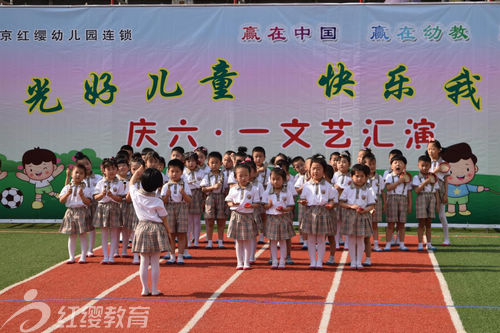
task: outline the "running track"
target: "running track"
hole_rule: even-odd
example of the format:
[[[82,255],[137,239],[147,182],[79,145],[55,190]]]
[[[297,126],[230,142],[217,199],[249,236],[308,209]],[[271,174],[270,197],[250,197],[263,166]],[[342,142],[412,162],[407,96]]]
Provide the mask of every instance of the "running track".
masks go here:
[[[268,269],[269,249],[262,248],[252,271],[235,271],[234,243],[226,242],[227,250],[190,249],[194,258],[188,260],[185,266],[162,266],[159,287],[165,295],[161,297],[140,297],[140,283],[137,266],[129,265],[130,259],[118,259],[118,264],[107,266],[99,265],[100,257],[92,258],[87,265],[59,265],[28,281],[0,291],[0,326],[0,330],[7,332],[19,331],[22,324],[28,329],[40,321],[40,310],[28,310],[17,316],[12,316],[23,307],[37,303],[46,304],[50,309],[50,315],[36,331],[79,332],[92,331],[91,322],[108,331],[124,331],[133,315],[129,312],[131,307],[149,307],[146,332],[246,332],[264,330],[287,332],[344,332],[393,331],[416,332],[429,331],[454,332],[463,330],[459,318],[454,316],[454,309],[446,306],[445,298],[429,254],[425,252],[416,252],[416,238],[409,236],[410,253],[395,251],[372,254],[373,266],[362,271],[353,271],[342,264],[350,259],[345,251],[336,251],[336,262],[341,265],[331,267],[327,266],[321,271],[308,271],[307,251],[301,251],[296,238],[292,254],[295,264],[284,271]],[[115,328],[117,315],[110,315],[116,320],[106,328],[104,313],[95,315],[93,323],[89,317],[98,306],[124,309],[123,328]],[[31,288],[37,291],[36,299],[29,302],[22,301]],[[71,307],[81,312],[71,316]],[[138,326],[130,325],[130,330],[137,330]]]

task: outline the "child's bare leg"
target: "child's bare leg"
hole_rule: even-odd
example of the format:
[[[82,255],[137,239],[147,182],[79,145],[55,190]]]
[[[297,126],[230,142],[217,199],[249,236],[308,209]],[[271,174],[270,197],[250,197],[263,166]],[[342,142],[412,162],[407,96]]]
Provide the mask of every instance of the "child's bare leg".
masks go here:
[[[218,237],[218,245],[219,247],[223,247],[224,235],[226,220],[224,219],[217,219]]]
[[[391,246],[392,236],[393,238],[394,226],[394,222],[389,222],[387,223],[386,234],[386,243],[385,250],[390,250]]]
[[[407,251],[407,247],[406,249],[404,242],[405,238],[405,223],[398,223],[398,228],[399,228],[398,232],[399,236],[399,241],[400,249],[403,250]]]
[[[178,242],[178,256],[177,263],[179,264],[183,264],[184,262],[184,252],[187,242],[187,233],[176,233],[175,235],[177,236]]]
[[[286,258],[291,258],[291,248],[292,244],[291,239],[287,239],[286,242]]]
[[[417,232],[419,247],[423,242],[423,236],[425,224],[425,219],[418,219],[418,227]]]
[[[366,257],[369,258],[371,257],[371,251],[372,253],[371,244],[371,237],[365,237],[364,239],[365,249]]]
[[[213,246],[213,242],[212,239],[213,235],[214,219],[208,219],[207,217],[206,221],[206,225],[207,241],[208,241],[207,248],[211,248]]]
[[[431,243],[431,237],[432,239],[431,232],[431,224],[432,220],[429,218],[428,217],[425,221],[425,230],[427,241],[428,247]]]

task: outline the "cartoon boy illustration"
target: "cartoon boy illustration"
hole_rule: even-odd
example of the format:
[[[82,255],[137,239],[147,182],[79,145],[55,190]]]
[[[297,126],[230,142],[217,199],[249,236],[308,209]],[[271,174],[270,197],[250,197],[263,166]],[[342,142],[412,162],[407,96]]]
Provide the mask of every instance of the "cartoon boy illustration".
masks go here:
[[[3,179],[9,174],[5,171],[2,172],[1,169],[2,164],[1,163],[2,163],[0,159],[0,181],[1,180]]]
[[[63,165],[56,166],[57,160],[55,155],[52,151],[38,147],[25,152],[22,158],[22,162],[25,173],[17,172],[16,177],[22,180],[26,181],[35,185],[35,200],[32,204],[32,209],[39,209],[43,208],[42,196],[44,193],[55,197],[58,195],[53,189],[50,183],[53,179],[63,171],[64,167]]]
[[[470,146],[466,143],[459,143],[446,148],[441,152],[441,156],[450,166],[450,174],[448,177],[448,208],[446,214],[447,217],[451,217],[456,215],[456,209],[455,205],[458,205],[460,215],[467,216],[471,214],[467,207],[470,193],[484,191],[484,186],[480,186],[468,184],[472,180],[478,171],[477,162],[477,157],[473,154]]]

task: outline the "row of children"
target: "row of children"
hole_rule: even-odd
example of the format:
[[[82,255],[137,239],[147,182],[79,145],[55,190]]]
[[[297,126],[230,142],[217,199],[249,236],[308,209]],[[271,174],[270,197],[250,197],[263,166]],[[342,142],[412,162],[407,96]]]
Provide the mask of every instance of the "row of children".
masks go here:
[[[103,177],[93,174],[90,159],[81,153],[75,155],[76,167],[67,176],[67,184],[61,192],[60,199],[68,207],[60,231],[71,235],[68,244],[70,256],[68,263],[73,263],[77,234],[81,239],[82,252],[92,256],[95,239],[95,228],[102,228],[103,264],[112,263],[118,254],[120,230],[123,238],[122,256],[127,256],[127,241],[133,233],[134,263],[138,263],[138,253],[169,251],[169,263],[183,264],[185,255],[189,257],[186,247],[197,246],[200,233],[200,218],[203,211],[207,227],[207,247],[211,249],[214,221],[218,226],[218,247],[223,247],[223,234],[229,208],[231,215],[227,236],[236,239],[237,269],[249,269],[255,260],[256,238],[260,231],[271,241],[271,268],[285,268],[286,261],[290,262],[290,240],[295,233],[292,222],[295,200],[298,194],[300,231],[304,239],[304,247],[309,249],[310,269],[322,268],[327,237],[330,243],[330,257],[326,263],[334,264],[334,253],[341,243],[341,234],[346,236],[352,268],[362,268],[361,260],[366,246],[367,257],[366,264],[370,265],[371,244],[370,238],[374,232],[374,249],[379,251],[377,225],[385,210],[388,224],[386,238],[391,241],[394,225],[398,225],[400,250],[406,251],[404,238],[406,214],[411,211],[411,189],[417,193],[417,217],[419,221],[419,249],[423,249],[422,236],[425,228],[427,235],[427,248],[431,249],[430,221],[434,215],[434,206],[439,205],[439,192],[446,198],[445,189],[446,173],[439,169],[439,142],[431,141],[428,146],[428,156],[419,157],[418,166],[420,171],[411,184],[406,174],[406,160],[399,151],[391,151],[390,160],[391,169],[382,177],[376,173],[376,158],[368,149],[360,151],[357,164],[350,169],[350,153],[334,153],[330,158],[331,166],[322,155],[316,155],[306,160],[299,156],[291,160],[284,154],[279,154],[272,159],[272,170],[265,161],[265,149],[256,146],[248,157],[244,148],[236,152],[228,151],[223,156],[217,152],[208,153],[203,147],[185,155],[181,147],[173,148],[166,175],[161,172],[165,167],[165,161],[153,150],[133,154],[131,147],[124,146],[115,158],[105,159],[101,165]],[[162,179],[157,187],[143,184],[143,170],[158,171]],[[152,214],[157,222],[162,222],[169,211],[164,234],[152,233],[147,226]],[[134,200],[134,192],[137,197],[154,198],[162,200],[162,208],[142,206]],[[289,174],[290,161],[297,173],[296,177]],[[179,247],[177,259],[175,255],[175,238]],[[107,249],[108,235],[111,239],[111,250]],[[280,262],[277,253],[278,241],[280,245]],[[149,255],[146,261],[151,264],[153,256]],[[391,242],[387,242],[385,249],[390,250]],[[88,231],[90,235],[89,243],[85,238]],[[85,255],[81,255],[80,262],[85,262]],[[137,174],[134,183],[130,177]]]

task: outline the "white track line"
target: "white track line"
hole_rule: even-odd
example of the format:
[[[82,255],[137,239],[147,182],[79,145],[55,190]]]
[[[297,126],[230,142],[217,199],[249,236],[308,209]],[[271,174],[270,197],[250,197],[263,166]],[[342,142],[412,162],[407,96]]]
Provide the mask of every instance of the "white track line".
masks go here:
[[[327,303],[324,308],[318,331],[319,333],[327,332],[330,320],[333,307],[333,303],[335,298],[336,293],[340,285],[341,278],[344,267],[347,260],[348,251],[343,251],[340,261],[334,276],[330,290],[325,301]]]
[[[54,324],[48,328],[43,331],[43,333],[49,333],[54,331],[59,328],[62,328],[65,323],[73,319],[77,316],[82,313],[95,304],[100,301],[99,299],[103,298],[120,287],[131,281],[139,275],[139,271],[138,271],[130,275],[118,283],[96,296],[95,299],[87,303],[81,307],[76,311],[73,312],[69,315],[58,321]],[[200,240],[207,236],[203,233],[199,238]],[[165,262],[162,259],[161,262]]]
[[[466,332],[456,309],[453,301],[446,281],[442,273],[438,262],[433,251],[428,251],[429,256],[440,286],[443,296],[446,305],[451,318],[453,324],[457,332]],[[425,236],[424,237],[424,242],[427,243]]]
[[[36,278],[66,263],[68,261],[66,260],[63,261],[58,263],[50,267],[39,273],[24,280],[20,281],[5,288],[0,291],[0,295],[4,294],[6,292],[18,286]],[[103,246],[99,246],[99,247],[94,248],[94,250],[98,250]],[[75,259],[79,258],[81,255],[80,256],[76,256]]]
[[[190,331],[204,315],[214,303],[214,302],[235,280],[244,272],[240,270],[235,273],[223,284],[214,292],[204,304],[184,327],[184,328],[178,332],[185,333]],[[257,258],[268,248],[268,244],[266,244],[256,253],[255,258]]]

